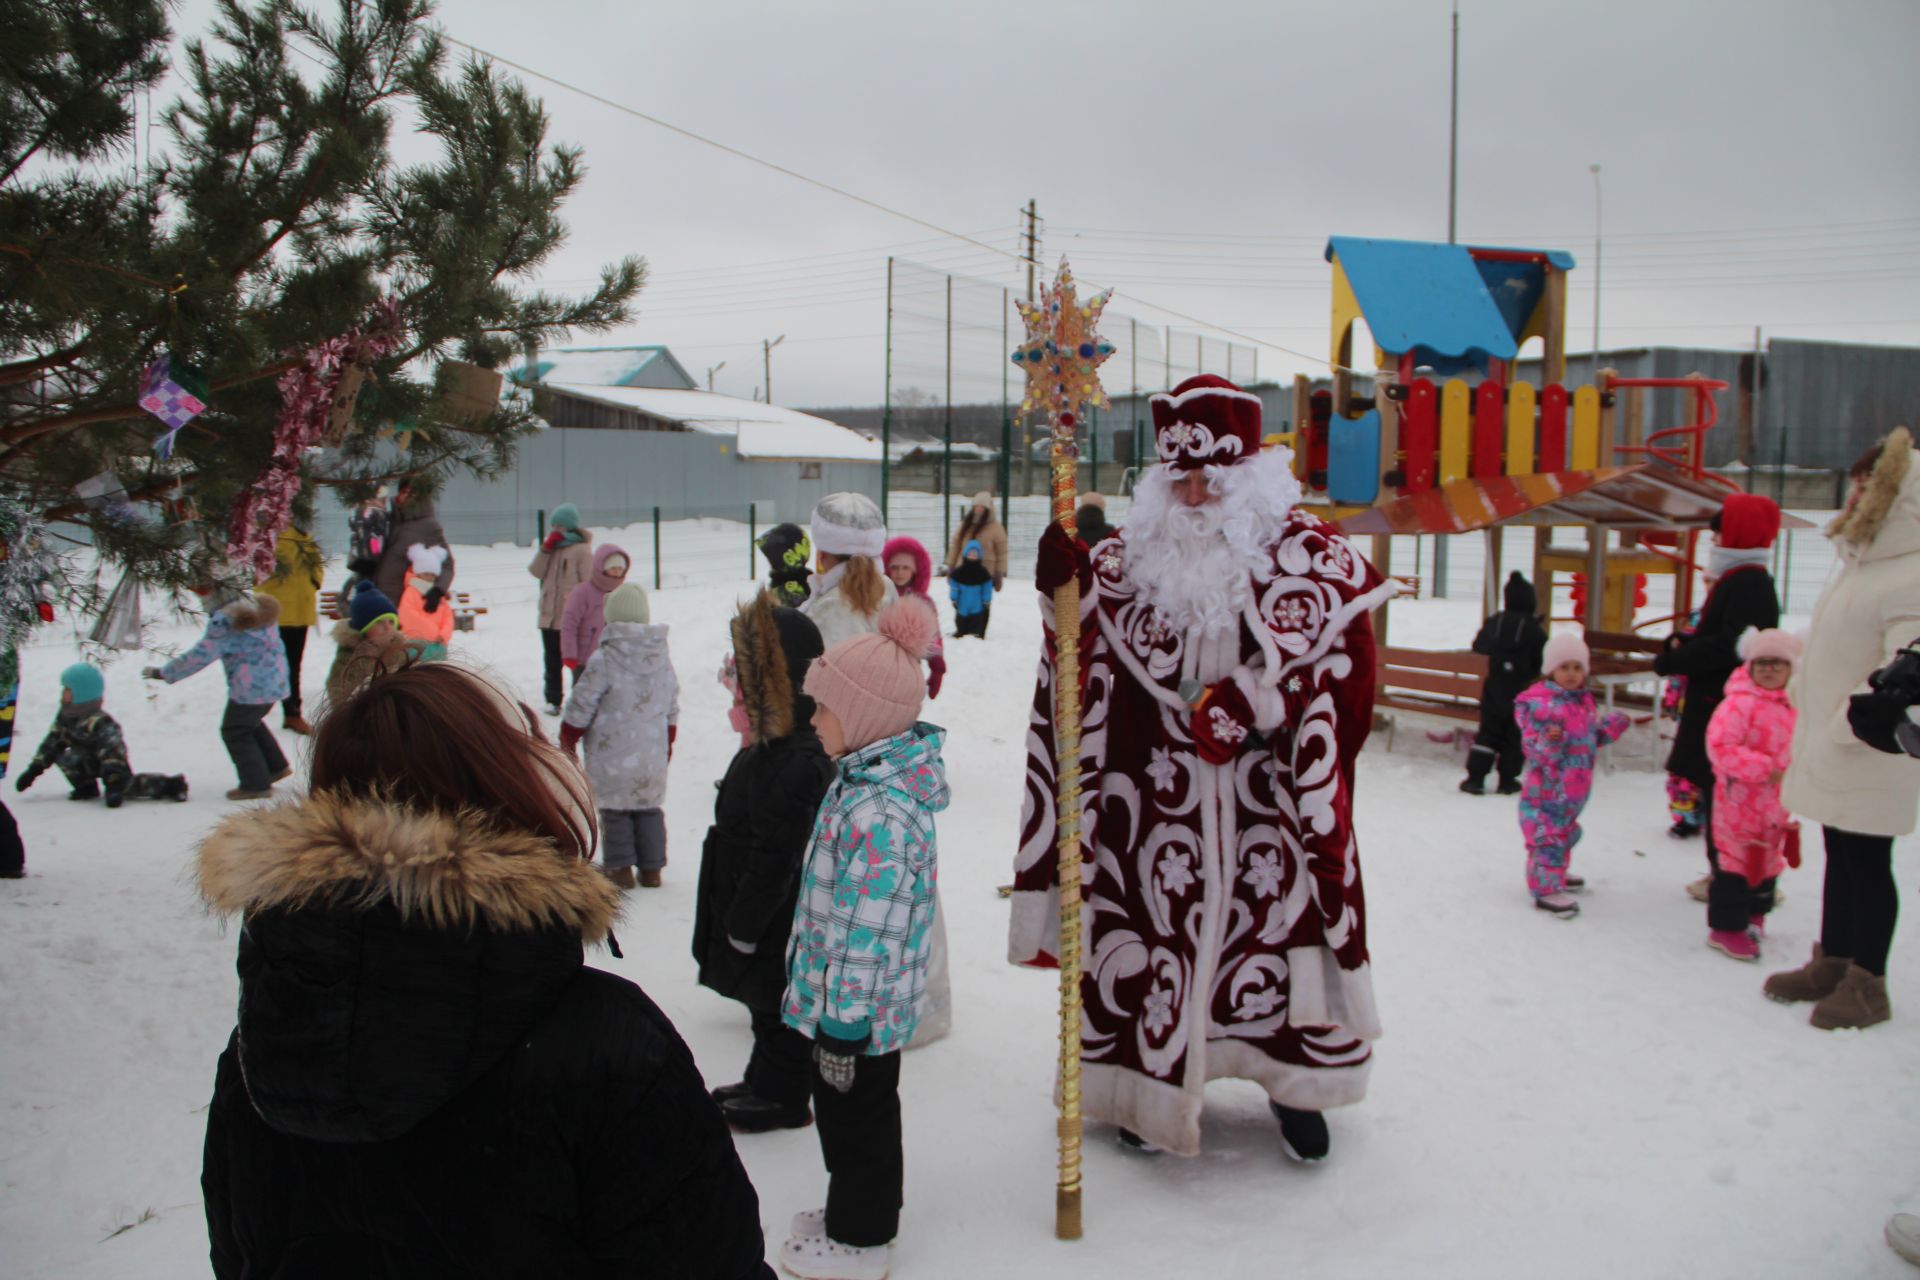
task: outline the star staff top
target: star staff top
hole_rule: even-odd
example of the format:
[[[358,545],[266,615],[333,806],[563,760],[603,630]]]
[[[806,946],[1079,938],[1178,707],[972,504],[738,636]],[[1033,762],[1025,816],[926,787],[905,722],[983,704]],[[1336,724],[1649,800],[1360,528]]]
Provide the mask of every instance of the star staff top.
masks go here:
[[[1112,293],[1104,290],[1081,303],[1070,268],[1063,258],[1052,286],[1042,286],[1038,301],[1017,303],[1027,333],[1010,358],[1026,373],[1027,384],[1021,407],[1023,411],[1044,410],[1052,416],[1057,448],[1068,457],[1077,457],[1075,430],[1080,410],[1087,406],[1104,407],[1108,402],[1100,383],[1098,368],[1116,349],[1097,333],[1097,322]]]

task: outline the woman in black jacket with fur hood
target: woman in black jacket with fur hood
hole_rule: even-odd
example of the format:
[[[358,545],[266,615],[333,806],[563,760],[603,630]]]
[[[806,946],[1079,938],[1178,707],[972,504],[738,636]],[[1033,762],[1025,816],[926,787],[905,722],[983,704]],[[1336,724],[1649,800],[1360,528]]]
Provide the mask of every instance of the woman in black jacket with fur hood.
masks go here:
[[[756,1195],[685,1046],[667,1017],[632,983],[584,965],[584,946],[606,939],[618,907],[618,891],[591,866],[593,809],[576,770],[540,738],[534,716],[462,668],[436,663],[383,675],[327,716],[314,739],[309,799],[227,818],[198,850],[199,888],[214,910],[241,916],[239,1025],[219,1063],[206,1137],[202,1182],[216,1277],[767,1277]]]
[[[743,1080],[713,1091],[729,1124],[745,1133],[800,1127],[810,1122],[811,1039],[783,1025],[779,1013],[786,982],[786,953],[805,859],[817,810],[833,779],[834,767],[812,726],[813,702],[801,690],[809,664],[823,652],[822,638],[811,618],[763,593],[741,609],[732,624],[736,674],[752,741],[737,753],[719,787],[714,820],[703,848],[692,946],[702,984],[749,1007],[755,1041]]]

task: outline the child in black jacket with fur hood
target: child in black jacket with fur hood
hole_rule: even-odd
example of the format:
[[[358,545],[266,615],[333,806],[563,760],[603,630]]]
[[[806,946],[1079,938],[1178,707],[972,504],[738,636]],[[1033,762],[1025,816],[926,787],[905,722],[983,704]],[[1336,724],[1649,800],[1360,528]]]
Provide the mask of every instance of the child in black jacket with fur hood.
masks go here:
[[[812,726],[813,702],[801,691],[807,668],[824,650],[819,630],[807,616],[764,593],[741,609],[732,624],[735,669],[751,742],[737,753],[719,787],[714,820],[703,847],[692,948],[702,984],[749,1007],[755,1041],[743,1081],[712,1091],[730,1125],[743,1133],[802,1127],[809,1122],[812,1040],[784,1025],[779,1014],[787,979],[786,954],[803,867],[818,806],[833,781],[834,767]]]

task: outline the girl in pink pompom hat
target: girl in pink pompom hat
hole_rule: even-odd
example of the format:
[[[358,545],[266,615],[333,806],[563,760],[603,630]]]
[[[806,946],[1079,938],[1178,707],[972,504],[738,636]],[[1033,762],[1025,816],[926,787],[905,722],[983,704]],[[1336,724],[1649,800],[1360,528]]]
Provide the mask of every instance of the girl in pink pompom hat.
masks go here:
[[[1709,946],[1738,961],[1758,961],[1765,916],[1774,906],[1776,878],[1785,867],[1799,865],[1798,830],[1781,803],[1781,783],[1788,765],[1796,714],[1786,688],[1803,650],[1800,638],[1784,630],[1747,628],[1736,648],[1744,663],[1727,681],[1725,695],[1708,723],[1705,746],[1714,771],[1713,838],[1719,856],[1708,899]]]

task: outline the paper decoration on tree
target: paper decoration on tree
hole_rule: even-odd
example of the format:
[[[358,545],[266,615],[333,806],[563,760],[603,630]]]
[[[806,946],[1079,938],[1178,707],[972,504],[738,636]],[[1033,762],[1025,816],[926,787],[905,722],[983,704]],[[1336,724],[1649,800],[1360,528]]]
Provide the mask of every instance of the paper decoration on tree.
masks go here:
[[[188,422],[206,410],[209,395],[207,382],[199,370],[170,352],[162,352],[148,368],[144,376],[139,404],[169,428],[154,440],[154,453],[162,459],[170,457],[177,434]]]
[[[370,322],[301,352],[298,366],[280,376],[281,411],[274,430],[274,449],[265,467],[235,505],[229,525],[227,555],[234,564],[251,570],[257,582],[275,572],[275,541],[289,519],[293,497],[300,488],[299,466],[304,453],[338,431],[341,440],[351,422],[354,402],[371,366],[398,347],[403,333],[398,304],[389,297],[375,304]]]
[[[97,474],[75,485],[73,491],[88,512],[100,515],[115,523],[126,524],[138,520],[139,514],[132,505],[125,487],[113,471],[109,470]]]
[[[132,571],[127,570],[113,590],[104,609],[89,634],[89,641],[114,650],[137,650],[143,647],[139,585]]]
[[[1097,322],[1112,293],[1105,290],[1081,303],[1070,268],[1063,258],[1053,286],[1043,286],[1037,303],[1017,303],[1026,329],[1025,341],[1012,353],[1012,360],[1026,373],[1027,385],[1022,404],[1023,411],[1044,411],[1050,415],[1058,447],[1069,457],[1078,456],[1074,439],[1079,411],[1086,406],[1107,405],[1097,368],[1114,353],[1115,347],[1097,334]]]

